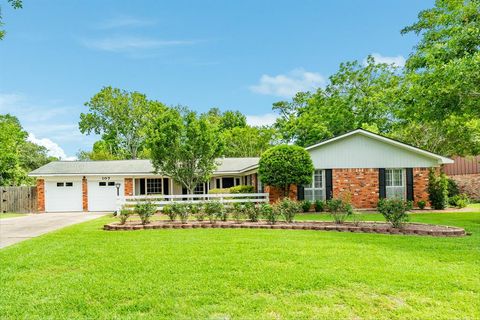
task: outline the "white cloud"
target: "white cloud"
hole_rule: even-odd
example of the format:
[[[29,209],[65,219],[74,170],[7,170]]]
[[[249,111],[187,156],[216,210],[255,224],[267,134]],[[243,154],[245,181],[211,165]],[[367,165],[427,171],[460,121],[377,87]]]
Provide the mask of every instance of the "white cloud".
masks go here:
[[[156,48],[177,46],[186,45],[191,45],[196,43],[198,41],[188,40],[163,40],[151,38],[136,37],[128,36],[117,36],[115,37],[109,37],[101,39],[87,39],[82,41],[82,44],[88,48],[97,50],[115,52],[129,51],[147,49],[152,49]]]
[[[309,91],[322,86],[325,84],[325,78],[318,73],[306,71],[306,70],[299,68],[300,69],[295,69],[288,73],[272,76],[266,74],[262,75],[258,85],[250,86],[250,91],[266,95],[271,95],[283,97],[293,97],[297,92],[304,91]]]
[[[372,53],[371,55],[374,59],[376,63],[381,63],[392,64],[396,66],[401,68],[405,66],[406,59],[402,55],[394,56],[384,56],[378,53]],[[366,64],[366,57],[362,63]]]
[[[145,19],[128,16],[117,16],[119,17],[112,18],[100,23],[98,27],[101,29],[111,29],[127,27],[142,27],[155,25],[157,23],[153,20]]]
[[[76,157],[68,157],[65,153],[65,152],[58,144],[47,138],[36,138],[35,134],[29,133],[27,140],[38,145],[43,146],[47,149],[47,153],[49,156],[53,156],[61,159],[62,160],[76,160]]]
[[[265,113],[267,114],[259,115],[246,115],[247,123],[248,124],[252,126],[262,126],[271,125],[275,122],[278,117],[278,115],[273,113]]]

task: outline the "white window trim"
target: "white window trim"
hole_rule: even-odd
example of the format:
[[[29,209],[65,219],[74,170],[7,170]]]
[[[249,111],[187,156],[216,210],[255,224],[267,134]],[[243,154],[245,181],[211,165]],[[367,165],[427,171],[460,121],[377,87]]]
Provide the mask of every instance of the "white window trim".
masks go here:
[[[385,194],[386,198],[393,199],[396,197],[389,197],[389,194],[396,194],[395,191],[389,193],[388,190],[394,190],[402,188],[402,199],[405,200],[406,198],[406,170],[403,168],[386,168],[385,171]],[[401,185],[397,186],[388,186],[387,184],[388,178],[387,180],[388,171],[393,172],[396,170],[401,170]],[[390,180],[391,181],[393,182],[393,175]]]
[[[305,191],[312,191],[312,199],[304,199],[307,200],[312,201],[321,200],[325,200],[326,198],[325,185],[325,170],[323,169],[315,169],[312,175],[312,181],[309,188],[304,186],[304,194],[305,196]],[[322,187],[320,188],[316,188],[315,185],[315,173],[316,171],[320,171],[322,176]],[[315,199],[315,191],[322,190],[322,198],[320,199]]]

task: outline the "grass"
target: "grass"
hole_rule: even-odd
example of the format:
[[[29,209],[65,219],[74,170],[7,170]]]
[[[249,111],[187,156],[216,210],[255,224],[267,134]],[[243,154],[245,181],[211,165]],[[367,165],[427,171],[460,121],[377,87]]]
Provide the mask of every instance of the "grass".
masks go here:
[[[26,216],[26,214],[16,213],[0,213],[0,219],[12,218],[17,217]]]
[[[2,318],[107,318],[254,319],[309,319],[313,318],[426,319],[480,318],[480,212],[438,213],[411,214],[411,221],[460,226],[473,234],[462,238],[443,238],[309,231],[232,229],[148,230],[124,232],[108,232],[101,230],[103,224],[113,219],[106,217],[70,227],[0,250],[0,314]],[[327,215],[305,214],[298,219],[325,219]],[[382,219],[378,214],[364,214],[365,220]]]

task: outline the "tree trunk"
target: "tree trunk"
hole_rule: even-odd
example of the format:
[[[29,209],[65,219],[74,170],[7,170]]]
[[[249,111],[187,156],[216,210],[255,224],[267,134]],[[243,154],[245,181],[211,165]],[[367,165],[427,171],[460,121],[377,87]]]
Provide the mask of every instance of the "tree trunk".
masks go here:
[[[289,186],[290,186],[288,183],[286,186],[285,184],[284,191],[284,197],[282,198],[288,198],[289,196]]]

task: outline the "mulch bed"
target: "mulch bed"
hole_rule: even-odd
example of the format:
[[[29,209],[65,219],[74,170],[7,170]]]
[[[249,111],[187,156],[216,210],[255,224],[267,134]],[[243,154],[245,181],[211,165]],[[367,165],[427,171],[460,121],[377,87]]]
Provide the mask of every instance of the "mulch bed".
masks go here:
[[[289,223],[279,222],[273,225],[269,224],[264,221],[256,222],[247,222],[237,223],[234,221],[218,221],[213,224],[207,221],[200,222],[198,221],[190,221],[186,223],[166,221],[154,221],[148,224],[144,225],[137,221],[131,221],[122,226],[117,222],[104,225],[104,230],[130,230],[153,229],[170,229],[213,228],[238,228],[261,229],[275,229],[308,230],[332,231],[347,232],[412,235],[446,237],[457,237],[466,235],[465,230],[459,227],[455,227],[416,223],[407,223],[401,229],[397,228],[393,228],[390,224],[379,222],[361,222],[357,224],[350,222],[346,222],[342,224],[336,224],[332,222],[326,222],[306,221]]]

